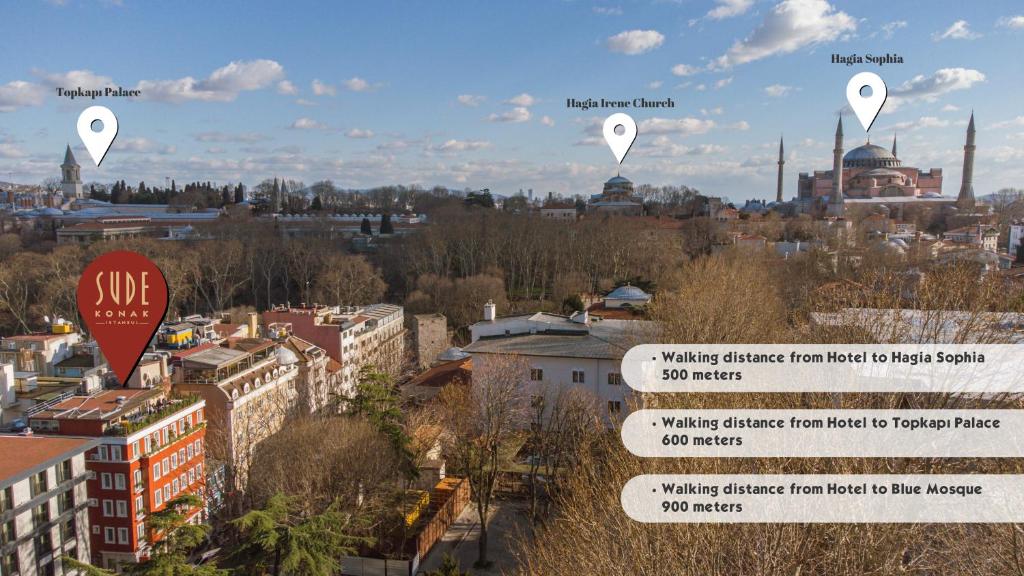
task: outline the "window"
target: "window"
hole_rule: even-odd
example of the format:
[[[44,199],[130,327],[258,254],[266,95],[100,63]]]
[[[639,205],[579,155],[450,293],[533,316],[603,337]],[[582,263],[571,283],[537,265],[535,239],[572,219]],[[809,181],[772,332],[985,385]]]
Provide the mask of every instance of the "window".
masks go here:
[[[50,519],[48,503],[44,503],[33,509],[32,518],[33,516],[33,524],[37,529],[48,523]]]
[[[133,482],[135,486],[140,485],[143,481],[143,474],[141,469],[136,469],[133,473]]]
[[[126,476],[122,473],[117,473],[114,475],[115,485],[115,489],[120,490],[126,490]]]
[[[13,508],[13,488],[9,486],[0,491],[0,513],[2,513],[12,508]]]
[[[172,453],[170,456],[171,469],[176,469],[178,466],[178,457],[177,453]]]
[[[104,542],[110,544],[115,543],[115,529],[112,527],[106,527],[104,530]]]
[[[122,461],[122,446],[110,446],[110,459],[116,461]]]
[[[201,453],[201,449],[202,443],[201,439],[197,439],[194,444],[195,444],[196,448],[195,447],[196,454],[200,454]]]
[[[152,478],[153,480],[157,480],[161,477],[160,468],[160,463],[156,463],[153,467]]]
[[[138,513],[144,511],[144,501],[142,495],[140,495],[135,498],[135,508]]]
[[[198,463],[195,468],[197,477],[201,478],[202,476],[202,463]]]
[[[106,445],[102,445],[97,448],[97,454],[96,458],[101,461],[104,461],[108,459],[108,449]]]
[[[173,489],[171,493],[176,494],[180,491],[180,487],[179,480],[175,478],[172,483]]]
[[[70,459],[63,461],[57,470],[57,478],[58,484],[72,479],[72,463]]]
[[[77,532],[76,525],[74,517],[69,517],[61,521],[60,526],[60,534],[62,542],[67,542],[75,540]]]
[[[48,491],[48,485],[46,471],[40,472],[33,476],[31,483],[31,495],[33,498]]]
[[[121,527],[117,529],[118,537],[118,544],[129,544],[129,532],[128,528]]]
[[[7,574],[13,574],[19,572],[19,564],[16,550],[14,553],[3,555],[0,559],[0,573]]]
[[[187,478],[187,473],[183,472],[181,476],[180,475],[180,480],[181,490],[185,490],[188,485]]]
[[[623,381],[621,373],[608,373],[608,385],[621,385]]]
[[[187,448],[187,457],[190,461],[194,456],[195,454],[194,445],[190,443]]]
[[[144,448],[146,453],[147,453],[151,452],[152,448],[152,438],[148,436],[144,439]]]
[[[139,446],[140,446],[138,441],[136,441],[132,443],[131,448],[131,457],[138,457],[139,453]]]
[[[137,539],[141,541],[142,540],[144,539],[145,535],[145,526],[143,523],[139,523],[136,528],[137,528]]]
[[[531,381],[543,381],[543,369],[537,368],[530,368],[530,377]]]
[[[154,509],[158,508],[162,504],[163,500],[162,495],[162,489],[157,489],[154,493]]]
[[[608,409],[609,415],[616,415],[621,413],[621,401],[608,401]]]
[[[163,457],[162,464],[163,474],[166,475],[170,472],[170,466],[169,459],[165,457],[164,459]]]
[[[163,431],[163,443],[166,444],[169,440],[170,433],[168,428],[164,428]]]
[[[195,471],[194,469],[190,469],[188,473],[188,484],[190,485],[194,483],[195,481]]]
[[[101,484],[101,488],[105,490],[111,489],[112,485],[112,474],[104,472],[100,474]]]
[[[73,490],[67,490],[58,496],[58,514],[62,514],[74,508],[74,494]]]
[[[123,500],[116,500],[116,511],[118,517],[128,517],[128,505],[127,501]]]
[[[113,500],[107,499],[102,500],[103,514],[104,517],[114,517],[114,507]]]
[[[185,463],[186,459],[186,450],[183,448],[179,450],[178,457],[179,461],[182,465]]]
[[[0,526],[0,547],[4,546],[7,544],[16,540],[16,527],[13,519],[1,525]]]
[[[572,370],[572,382],[575,384],[580,384],[585,383],[585,374],[583,370]]]
[[[169,485],[165,485],[163,489],[164,501],[169,501],[171,498],[171,485],[167,484]]]

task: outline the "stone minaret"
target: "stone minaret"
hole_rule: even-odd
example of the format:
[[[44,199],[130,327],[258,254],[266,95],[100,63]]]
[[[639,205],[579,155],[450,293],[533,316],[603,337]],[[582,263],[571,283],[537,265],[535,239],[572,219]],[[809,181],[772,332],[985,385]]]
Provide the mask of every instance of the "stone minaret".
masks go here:
[[[967,130],[966,141],[964,148],[964,158],[962,176],[962,182],[956,205],[961,210],[966,210],[973,209],[975,202],[973,187],[973,172],[975,145],[975,124],[973,110],[972,112]]]
[[[891,150],[893,157],[898,159],[897,150],[897,137],[895,131],[893,141],[892,150]]]
[[[70,145],[67,145],[65,157],[63,164],[61,165],[62,179],[61,185],[64,196],[69,199],[82,198],[83,194],[82,184],[80,176],[80,167],[75,158],[70,148]]]
[[[780,203],[783,202],[783,174],[785,161],[784,158],[784,148],[783,139],[780,135],[778,167],[776,202]]]
[[[835,135],[835,139],[834,158],[832,176],[832,189],[828,203],[827,212],[828,216],[842,216],[844,211],[843,184],[842,180],[843,176],[843,134],[842,119],[840,115]]]

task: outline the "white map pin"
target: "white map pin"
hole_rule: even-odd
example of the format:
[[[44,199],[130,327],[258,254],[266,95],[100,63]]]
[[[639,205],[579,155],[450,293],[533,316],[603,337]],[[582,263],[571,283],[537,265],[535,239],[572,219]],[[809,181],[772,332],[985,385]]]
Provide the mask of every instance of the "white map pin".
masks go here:
[[[853,76],[849,81],[847,87],[847,98],[849,103],[865,130],[869,131],[884,103],[887,97],[887,89],[883,79],[873,72],[862,72]],[[870,97],[861,95],[861,90],[865,87],[869,87],[871,91]]]
[[[78,118],[77,129],[79,135],[95,163],[97,167],[100,165],[116,136],[118,131],[118,122],[112,111],[103,106],[91,106],[83,111]],[[92,123],[99,120],[102,124],[102,129],[98,132],[92,129]]]
[[[628,115],[624,113],[616,113],[611,115],[604,121],[603,128],[603,134],[605,139],[620,165],[630,149],[637,135],[637,126],[633,119]],[[623,135],[616,134],[615,130],[618,126],[622,126],[624,129]]]

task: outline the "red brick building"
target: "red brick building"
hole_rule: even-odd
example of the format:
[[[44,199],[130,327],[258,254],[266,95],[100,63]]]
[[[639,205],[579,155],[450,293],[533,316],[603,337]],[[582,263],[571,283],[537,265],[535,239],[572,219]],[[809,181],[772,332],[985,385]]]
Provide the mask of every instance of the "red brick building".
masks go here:
[[[133,563],[149,557],[150,543],[160,537],[147,527],[148,515],[165,507],[168,502],[186,493],[204,496],[205,402],[198,397],[172,398],[161,388],[107,390],[88,396],[75,396],[31,417],[29,424],[35,433],[94,437],[101,443],[86,454],[86,468],[96,475],[88,483],[92,561],[94,565],[113,569],[121,563]],[[190,522],[202,522],[203,507],[197,507],[189,517]]]

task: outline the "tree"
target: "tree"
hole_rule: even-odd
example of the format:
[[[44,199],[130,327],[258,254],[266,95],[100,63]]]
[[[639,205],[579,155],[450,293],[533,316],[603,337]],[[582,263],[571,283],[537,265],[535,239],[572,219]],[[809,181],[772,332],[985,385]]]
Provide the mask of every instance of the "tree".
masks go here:
[[[317,301],[336,305],[347,306],[377,302],[383,299],[387,286],[379,273],[364,257],[344,254],[329,254],[326,258],[323,266],[313,282],[313,296]]]
[[[310,206],[310,210],[317,212],[323,211],[323,206],[319,195],[314,197],[314,198]]]
[[[372,227],[371,223],[369,219],[364,217],[361,223],[360,233],[366,235],[372,235]]]
[[[443,558],[441,564],[438,569],[427,573],[427,576],[470,576],[469,572],[462,572],[456,559],[451,555],[446,553]]]
[[[354,523],[354,519],[333,505],[322,513],[306,515],[297,512],[298,504],[294,498],[278,493],[271,497],[263,508],[253,510],[231,522],[242,538],[237,554],[243,566],[251,574],[269,573],[274,575],[285,574],[299,576],[329,576],[338,572],[340,568],[339,557],[356,554],[358,545],[369,540],[344,534]]]
[[[238,204],[245,201],[245,193],[243,184],[240,181],[236,186],[234,190],[234,203]]]
[[[402,473],[408,479],[414,479],[419,475],[414,460],[414,455],[410,447],[411,439],[403,425],[403,413],[401,407],[401,394],[388,375],[365,367],[361,372],[355,395],[349,402],[349,409],[353,414],[365,416],[390,440],[393,449],[400,459]]]
[[[439,394],[440,419],[446,431],[445,450],[455,474],[465,476],[470,482],[472,499],[480,520],[477,567],[486,567],[491,564],[488,558],[488,518],[497,481],[503,465],[509,463],[519,448],[519,432],[525,423],[525,406],[520,388],[526,373],[526,364],[515,356],[496,355],[477,362],[475,358],[471,386],[447,386]]]
[[[490,191],[486,189],[480,192],[469,192],[466,196],[464,203],[467,207],[471,207],[494,208],[495,205],[493,197],[490,192]]]
[[[388,213],[383,213],[381,216],[381,220],[379,230],[380,235],[389,235],[394,233],[394,229],[391,220],[391,215]]]

